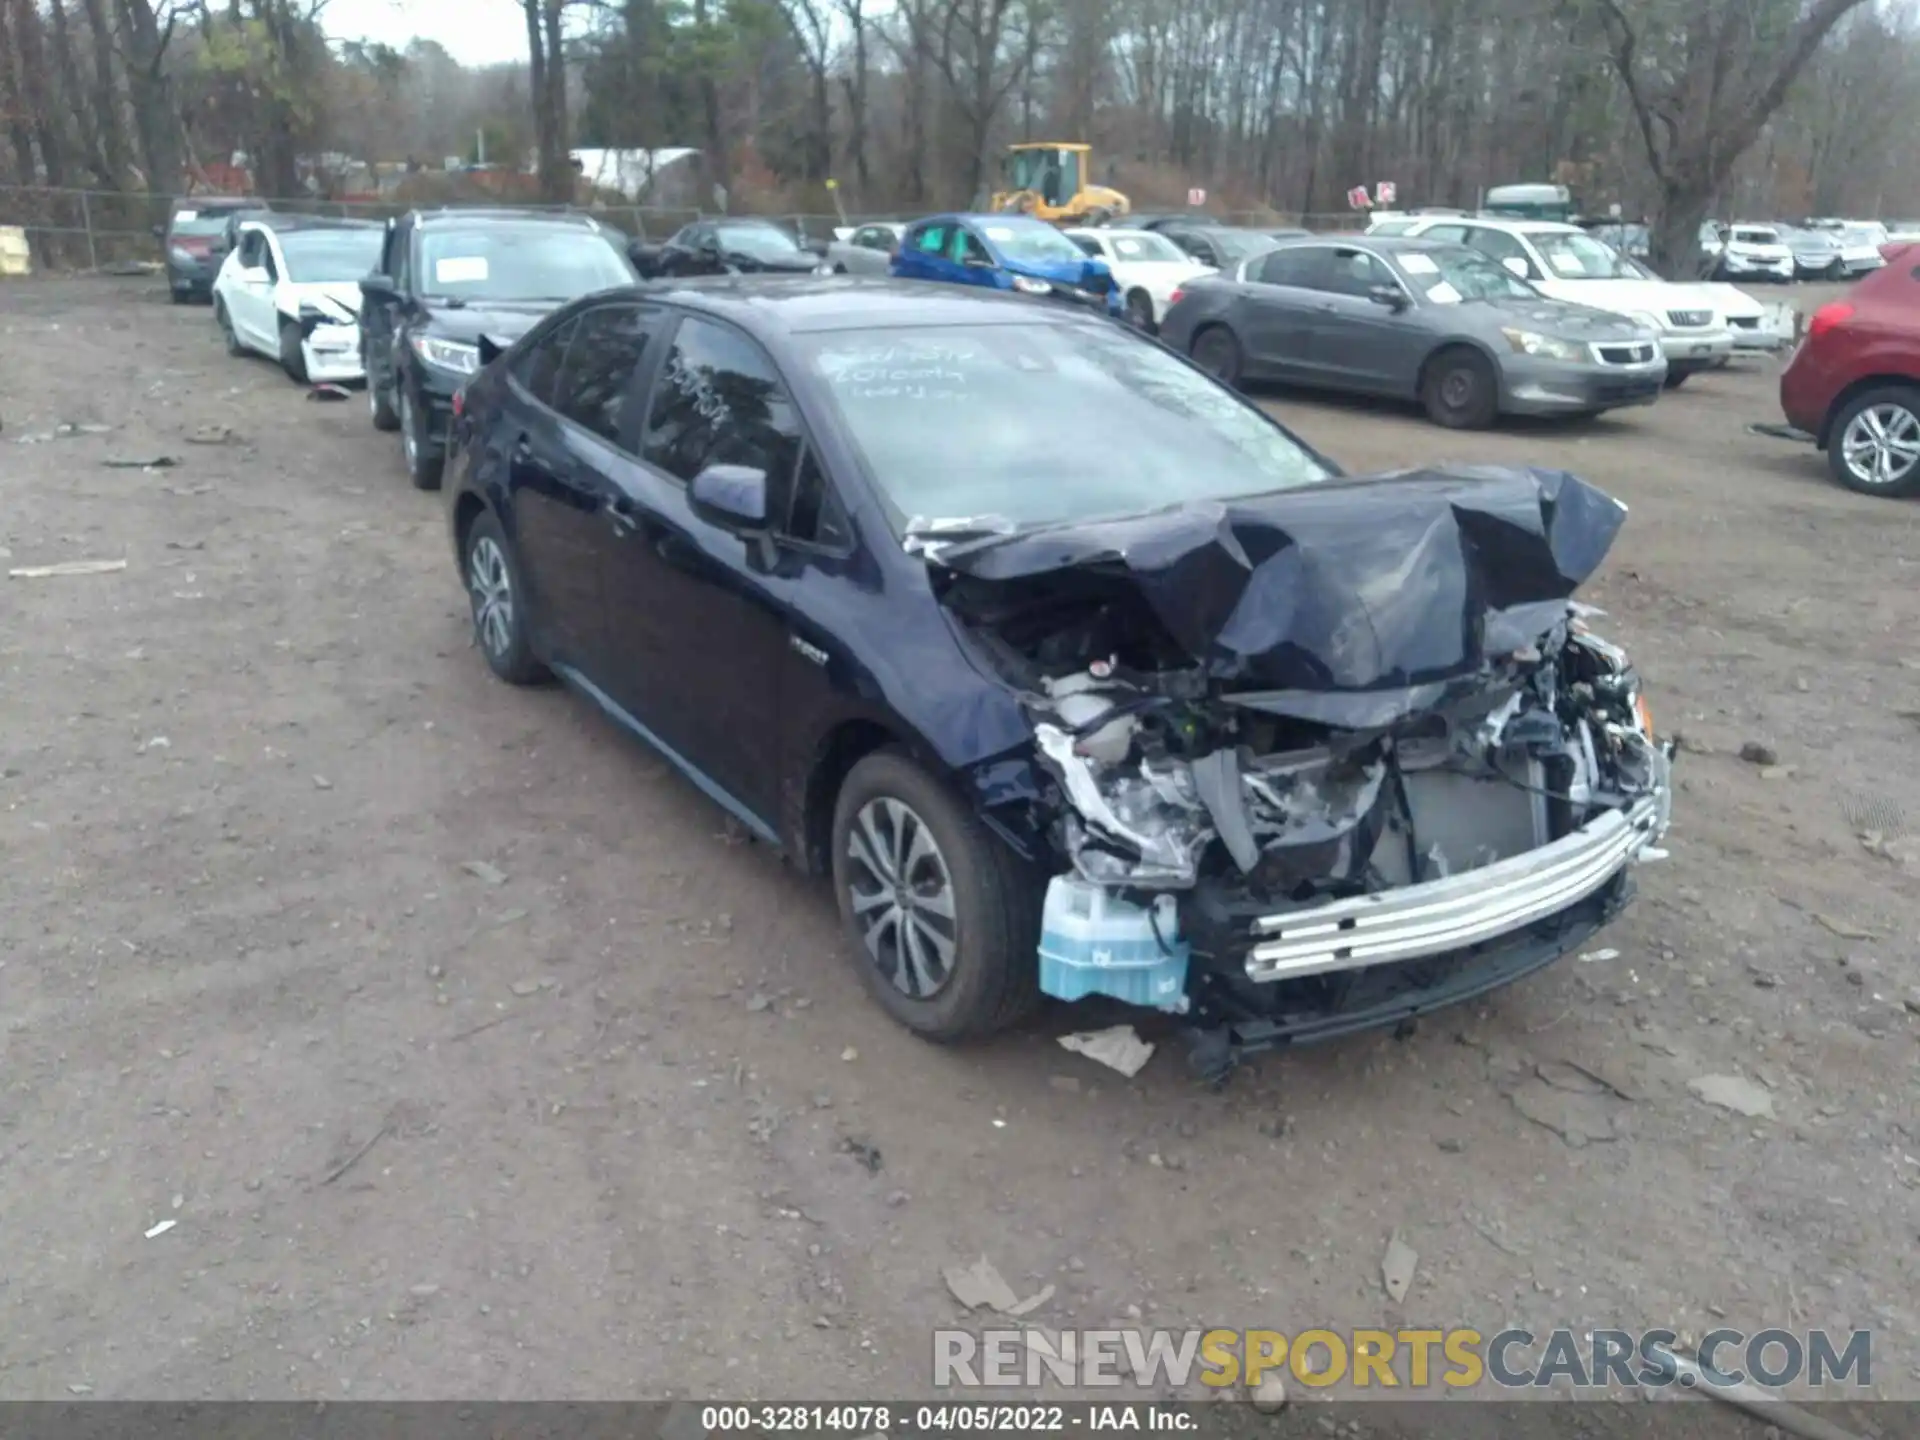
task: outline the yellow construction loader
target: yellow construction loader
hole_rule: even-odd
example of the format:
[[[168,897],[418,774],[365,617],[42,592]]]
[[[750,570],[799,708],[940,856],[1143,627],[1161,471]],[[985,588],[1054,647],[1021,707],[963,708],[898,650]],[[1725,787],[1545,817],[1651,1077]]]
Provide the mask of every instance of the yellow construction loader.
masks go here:
[[[992,194],[991,207],[996,212],[1019,212],[1057,224],[1098,224],[1127,214],[1131,208],[1128,197],[1113,189],[1088,182],[1092,166],[1091,146],[1083,143],[1027,142],[1010,145],[1001,161],[1001,187]]]

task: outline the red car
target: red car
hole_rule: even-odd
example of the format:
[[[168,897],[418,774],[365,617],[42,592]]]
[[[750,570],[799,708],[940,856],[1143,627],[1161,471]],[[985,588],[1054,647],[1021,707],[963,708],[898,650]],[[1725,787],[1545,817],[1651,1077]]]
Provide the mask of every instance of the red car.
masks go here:
[[[1920,242],[1883,246],[1886,265],[1859,281],[1843,299],[1820,308],[1809,320],[1805,337],[1781,377],[1781,406],[1790,425],[1813,435],[1827,455],[1830,471],[1840,483],[1861,493],[1886,496],[1920,496]]]

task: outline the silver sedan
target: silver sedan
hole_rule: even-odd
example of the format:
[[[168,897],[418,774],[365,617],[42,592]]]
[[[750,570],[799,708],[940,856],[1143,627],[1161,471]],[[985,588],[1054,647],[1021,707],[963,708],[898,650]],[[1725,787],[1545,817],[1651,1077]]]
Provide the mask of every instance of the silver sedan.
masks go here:
[[[892,257],[905,227],[899,222],[871,222],[837,232],[827,251],[826,262],[835,274],[888,275]]]
[[[1419,401],[1436,423],[1452,428],[1485,427],[1501,414],[1578,415],[1655,402],[1668,371],[1657,336],[1630,318],[1550,298],[1477,249],[1414,238],[1370,235],[1317,237],[1286,243],[1219,275],[1185,283],[1163,320],[1160,339],[1224,382],[1259,379]]]

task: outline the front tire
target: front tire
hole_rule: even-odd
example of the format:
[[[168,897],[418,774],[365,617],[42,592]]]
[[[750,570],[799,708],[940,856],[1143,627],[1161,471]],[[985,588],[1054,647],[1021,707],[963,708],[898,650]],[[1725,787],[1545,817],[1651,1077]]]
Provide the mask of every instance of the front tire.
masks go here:
[[[537,684],[548,675],[533,653],[526,613],[525,593],[512,548],[492,513],[483,513],[470,524],[463,543],[462,569],[467,586],[475,642],[493,673],[505,682],[519,686]]]
[[[297,323],[282,321],[279,333],[279,358],[283,369],[295,384],[306,384],[308,379],[303,350],[303,338]]]
[[[434,452],[428,431],[425,408],[416,401],[412,389],[403,377],[399,382],[399,426],[402,438],[403,454],[410,482],[417,489],[430,491],[438,489],[441,481],[442,457]]]
[[[1421,386],[1421,400],[1428,416],[1437,424],[1449,429],[1481,429],[1491,425],[1499,412],[1499,380],[1492,364],[1477,351],[1457,348],[1443,351],[1428,362]]]
[[[375,431],[392,432],[399,430],[399,418],[388,395],[378,382],[370,366],[366,366],[367,381],[366,385],[371,423]]]
[[[1690,369],[1670,369],[1663,383],[1663,387],[1667,390],[1675,390],[1682,387],[1696,372]]]
[[[1901,498],[1920,495],[1920,388],[1895,385],[1874,388],[1852,399],[1837,414],[1830,429],[1827,451],[1830,472],[1841,484],[1860,494]]]
[[[849,773],[837,797],[832,830],[833,876],[841,915],[868,991],[893,1018],[926,1039],[946,1043],[981,1038],[1014,1025],[1037,1009],[1040,880],[953,792],[899,752],[883,750],[861,759]]]
[[[243,357],[247,352],[237,334],[226,306],[220,298],[216,297],[214,301],[216,322],[221,330],[227,355],[231,357]]]
[[[1237,339],[1231,330],[1222,325],[1213,325],[1202,330],[1193,339],[1190,354],[1196,366],[1223,384],[1237,389],[1241,382],[1243,358]]]

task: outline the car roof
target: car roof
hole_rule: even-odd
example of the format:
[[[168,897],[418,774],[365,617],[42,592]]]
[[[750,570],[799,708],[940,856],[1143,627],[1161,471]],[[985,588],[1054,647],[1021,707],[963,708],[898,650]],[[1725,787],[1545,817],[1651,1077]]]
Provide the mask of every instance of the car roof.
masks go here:
[[[624,293],[729,320],[753,332],[792,335],[850,330],[983,325],[1032,325],[1111,328],[1112,322],[1100,316],[1034,302],[1008,292],[869,276],[712,276],[641,283]]]
[[[1465,223],[1523,234],[1585,234],[1579,226],[1564,222],[1481,215],[1456,215],[1452,216],[1418,216],[1423,225],[1434,223]]]
[[[251,197],[221,196],[189,196],[175,197],[172,203],[175,209],[194,209],[204,213],[216,213],[244,209],[268,210],[267,203],[263,200]]]
[[[244,220],[241,228],[258,228],[281,233],[323,230],[379,230],[383,228],[383,221],[345,217],[311,216],[261,210],[256,216]]]
[[[577,211],[544,212],[504,207],[442,207],[413,211],[412,216],[416,227],[467,224],[476,222],[536,225],[563,225],[571,228],[596,229],[606,228],[593,216]]]

